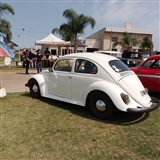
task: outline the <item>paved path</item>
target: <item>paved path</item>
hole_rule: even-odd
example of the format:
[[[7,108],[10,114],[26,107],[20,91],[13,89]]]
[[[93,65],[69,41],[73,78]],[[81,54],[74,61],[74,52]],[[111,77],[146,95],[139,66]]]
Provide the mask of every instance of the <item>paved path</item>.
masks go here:
[[[31,75],[36,74],[36,70],[29,70],[29,73],[31,74],[27,74],[23,73],[26,71],[22,71],[8,72],[0,72],[0,87],[4,88],[6,89],[6,93],[20,92],[24,92],[29,91],[29,88],[27,87],[25,87],[25,82],[26,84],[28,80]]]

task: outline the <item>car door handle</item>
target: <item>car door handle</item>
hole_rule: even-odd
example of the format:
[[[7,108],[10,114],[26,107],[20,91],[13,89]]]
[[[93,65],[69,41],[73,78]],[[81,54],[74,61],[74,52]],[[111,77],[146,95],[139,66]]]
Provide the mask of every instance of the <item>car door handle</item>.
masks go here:
[[[72,77],[71,76],[67,76],[67,79],[71,79]]]
[[[160,75],[160,71],[159,73],[155,73],[155,74]]]

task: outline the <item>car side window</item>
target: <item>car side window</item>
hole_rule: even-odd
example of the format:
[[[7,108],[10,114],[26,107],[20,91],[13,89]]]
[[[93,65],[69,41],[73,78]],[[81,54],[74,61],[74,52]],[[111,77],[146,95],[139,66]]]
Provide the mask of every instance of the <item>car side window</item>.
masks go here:
[[[92,74],[96,74],[98,70],[96,65],[93,63],[89,61],[81,59],[78,59],[75,64],[75,70],[73,70],[77,73],[81,73]]]
[[[160,66],[160,61],[158,60],[148,60],[143,66],[143,68],[158,68],[159,70]]]
[[[150,66],[153,62],[152,60],[148,60],[142,67],[143,68],[149,68]]]
[[[60,59],[62,60],[58,60],[54,66],[54,70],[57,71],[62,71],[71,72],[73,63],[73,60],[71,59]]]
[[[155,60],[150,67],[151,68],[159,69],[160,67],[160,60]]]

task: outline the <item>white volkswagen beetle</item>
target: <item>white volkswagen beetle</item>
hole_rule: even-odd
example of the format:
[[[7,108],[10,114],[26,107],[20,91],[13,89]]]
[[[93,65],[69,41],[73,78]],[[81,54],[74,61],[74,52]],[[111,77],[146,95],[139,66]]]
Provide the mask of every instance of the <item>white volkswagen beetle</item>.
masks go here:
[[[62,101],[82,106],[88,106],[92,114],[96,117],[100,119],[108,119],[112,117],[117,109],[126,112],[141,113],[145,112],[149,112],[158,108],[159,106],[159,101],[157,100],[153,102],[135,73],[128,68],[122,61],[114,57],[108,55],[97,53],[74,53],[72,54],[66,55],[59,58],[55,63],[52,68],[45,70],[38,74],[31,76],[25,86],[29,87],[31,96],[38,98],[40,96]]]

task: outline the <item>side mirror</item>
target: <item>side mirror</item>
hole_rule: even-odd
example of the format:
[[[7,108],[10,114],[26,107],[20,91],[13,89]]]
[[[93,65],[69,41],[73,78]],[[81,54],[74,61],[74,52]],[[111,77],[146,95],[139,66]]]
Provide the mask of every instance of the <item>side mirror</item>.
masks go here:
[[[53,68],[49,68],[48,70],[49,72],[53,72]]]

